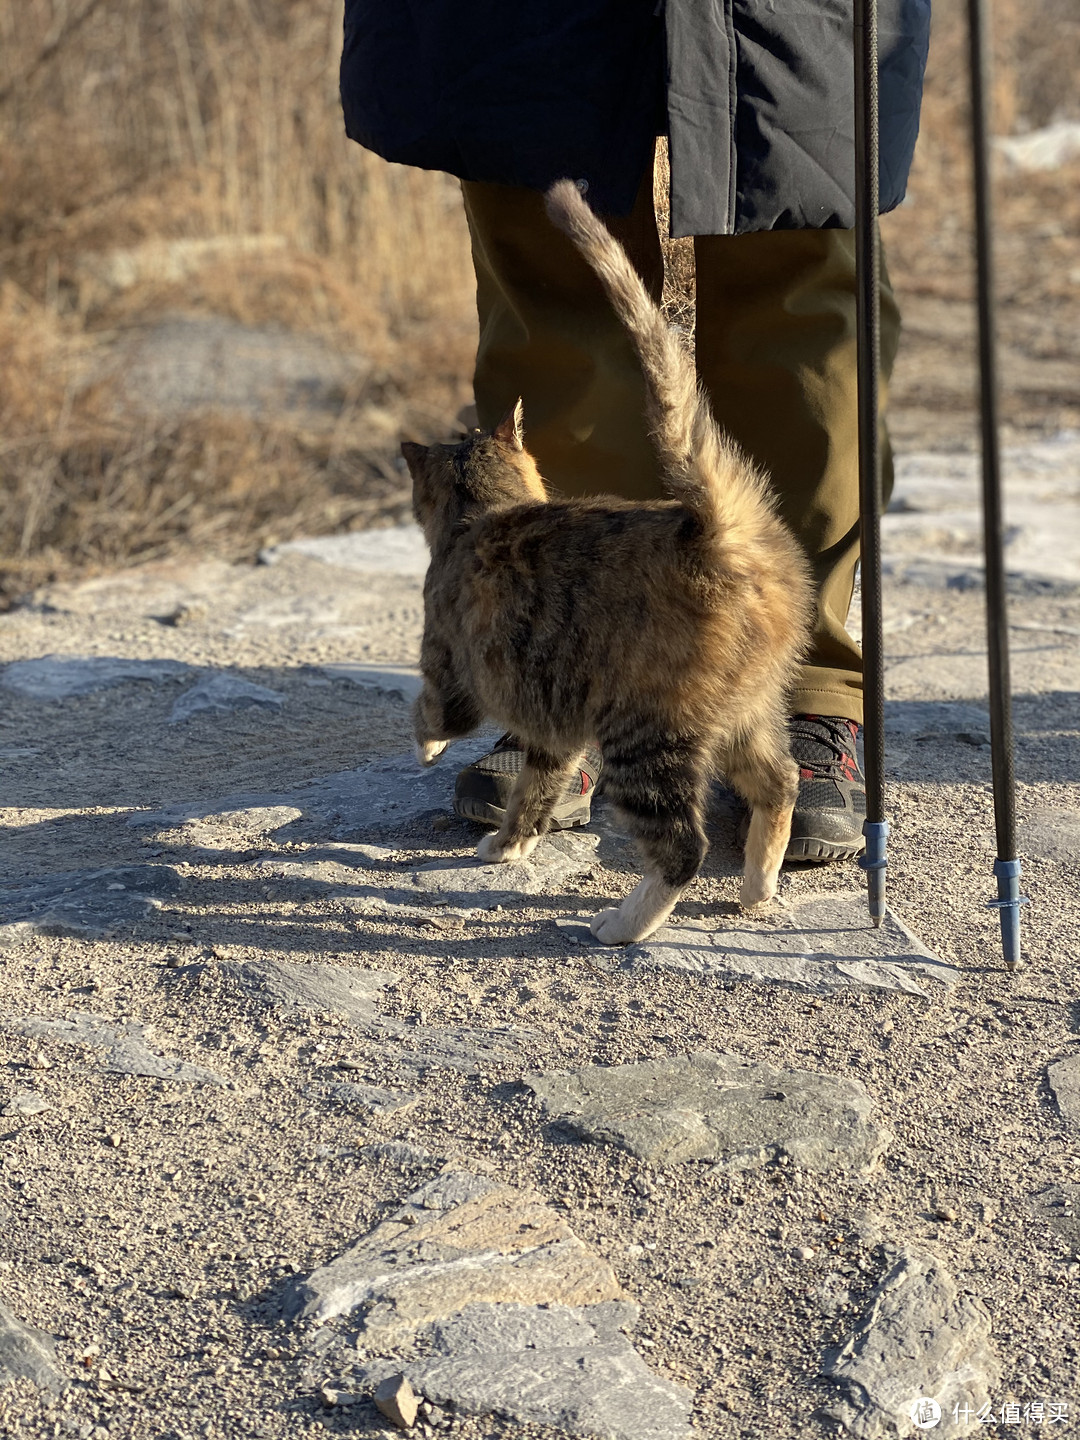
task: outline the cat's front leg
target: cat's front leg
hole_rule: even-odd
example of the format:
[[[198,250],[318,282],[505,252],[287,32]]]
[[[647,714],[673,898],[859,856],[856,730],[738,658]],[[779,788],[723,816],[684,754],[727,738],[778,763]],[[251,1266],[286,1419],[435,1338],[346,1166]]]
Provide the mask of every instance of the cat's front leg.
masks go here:
[[[415,756],[421,767],[431,766],[447,748],[449,741],[445,736],[443,724],[438,723],[444,719],[444,708],[437,694],[425,679],[423,688],[414,705],[413,716],[415,743]]]
[[[478,857],[488,863],[508,863],[527,858],[539,843],[541,836],[536,834],[518,839],[504,839],[501,828],[500,831],[485,835],[478,844],[476,853]]]
[[[424,741],[416,740],[414,751],[418,763],[424,767],[428,767],[435,763],[448,746],[449,742],[445,740],[432,740]]]
[[[469,733],[479,722],[479,716],[475,709],[458,698],[452,700],[440,693],[432,684],[429,678],[425,677],[423,687],[413,706],[414,752],[420,766],[429,767],[442,755],[451,739]]]
[[[590,926],[592,933],[602,944],[619,945],[634,943],[645,939],[661,926],[670,915],[684,887],[668,885],[659,875],[648,875],[641,881],[619,907],[606,910],[593,917]]]

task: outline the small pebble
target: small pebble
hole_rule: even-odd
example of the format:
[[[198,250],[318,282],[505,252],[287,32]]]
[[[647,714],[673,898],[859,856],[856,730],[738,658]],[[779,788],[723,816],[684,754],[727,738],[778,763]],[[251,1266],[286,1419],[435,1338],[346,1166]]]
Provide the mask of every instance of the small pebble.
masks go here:
[[[816,1252],[813,1248],[805,1246],[795,1248],[794,1253],[795,1258],[801,1261],[808,1261],[814,1258]]]
[[[958,1213],[956,1209],[952,1207],[938,1207],[933,1212],[934,1218],[946,1222],[955,1222],[958,1217]]]

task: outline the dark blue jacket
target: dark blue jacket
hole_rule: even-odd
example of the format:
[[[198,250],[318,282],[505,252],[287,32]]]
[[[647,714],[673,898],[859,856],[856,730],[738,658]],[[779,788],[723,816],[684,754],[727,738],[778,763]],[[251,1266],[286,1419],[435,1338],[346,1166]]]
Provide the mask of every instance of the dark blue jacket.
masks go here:
[[[854,226],[854,167],[851,0],[518,0],[346,0],[341,92],[348,136],[392,161],[451,172],[462,178],[542,189],[561,176],[587,181],[590,201],[602,213],[628,213],[658,132],[670,135],[672,234],[738,234],[757,230]],[[929,30],[930,0],[879,0],[880,66],[880,209],[892,209],[902,200],[916,137]]]

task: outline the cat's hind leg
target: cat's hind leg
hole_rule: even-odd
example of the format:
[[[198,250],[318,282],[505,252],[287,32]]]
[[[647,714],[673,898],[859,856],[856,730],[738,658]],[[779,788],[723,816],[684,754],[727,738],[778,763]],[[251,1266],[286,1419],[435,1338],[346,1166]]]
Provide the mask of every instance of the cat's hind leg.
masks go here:
[[[740,897],[744,909],[769,901],[776,893],[779,872],[789,840],[792,814],[798,790],[798,769],[790,754],[783,720],[771,717],[759,722],[752,733],[744,733],[732,742],[723,764],[728,781],[751,807],[751,817],[744,849],[744,866]]]
[[[577,752],[569,757],[556,757],[526,744],[524,762],[508,801],[506,813],[500,828],[482,839],[477,848],[478,857],[488,862],[502,863],[527,858],[550,827],[552,809],[561,797],[581,757]]]
[[[707,748],[691,737],[639,733],[631,738],[620,736],[603,741],[605,793],[615,802],[644,857],[645,876],[618,908],[607,910],[594,917],[590,927],[597,939],[606,944],[627,944],[644,939],[664,923],[688,884],[698,872],[707,848],[702,816],[709,770]]]

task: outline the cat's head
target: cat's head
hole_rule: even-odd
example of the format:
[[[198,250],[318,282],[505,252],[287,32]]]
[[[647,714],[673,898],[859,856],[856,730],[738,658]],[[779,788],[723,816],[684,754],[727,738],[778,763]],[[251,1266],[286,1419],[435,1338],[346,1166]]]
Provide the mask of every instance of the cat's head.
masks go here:
[[[413,512],[430,544],[461,522],[481,513],[521,504],[546,502],[547,494],[535,462],[523,444],[523,407],[520,399],[491,433],[476,431],[455,444],[422,445],[406,441],[400,448],[411,473]]]

